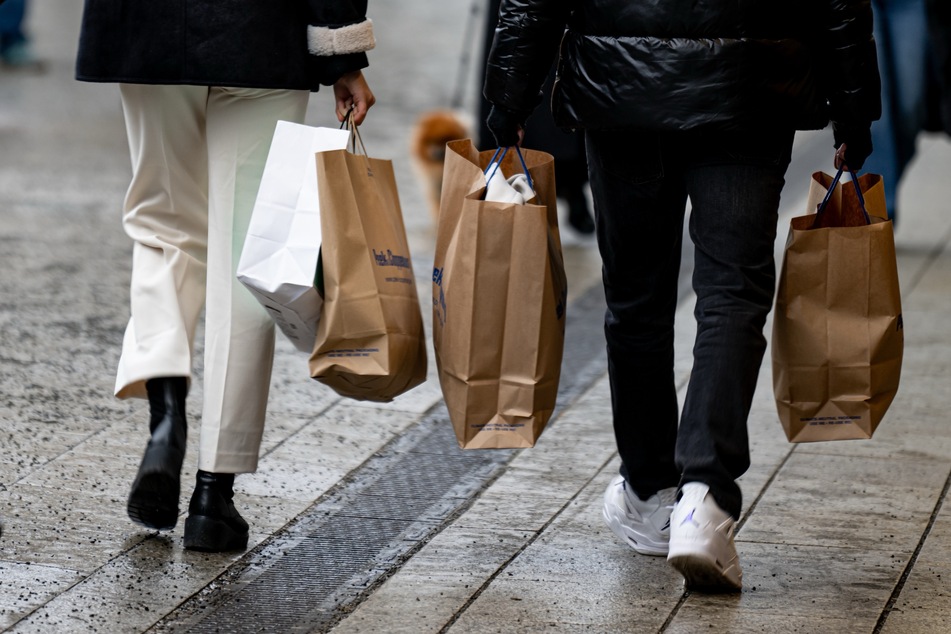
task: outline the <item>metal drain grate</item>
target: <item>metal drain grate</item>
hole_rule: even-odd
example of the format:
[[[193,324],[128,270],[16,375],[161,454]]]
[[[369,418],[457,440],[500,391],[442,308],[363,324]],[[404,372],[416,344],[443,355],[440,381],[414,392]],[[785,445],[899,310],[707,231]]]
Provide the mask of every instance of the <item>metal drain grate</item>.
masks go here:
[[[376,583],[395,570],[453,518],[471,504],[482,489],[500,474],[518,451],[510,450],[465,452],[459,449],[444,405],[438,406],[405,434],[396,438],[282,531],[244,557],[230,571],[153,627],[158,632],[233,633],[258,632],[320,632],[329,630],[371,592]],[[604,373],[605,360],[602,330],[590,326],[602,323],[604,306],[601,288],[596,286],[569,308],[563,371],[559,392],[559,403],[570,403]]]

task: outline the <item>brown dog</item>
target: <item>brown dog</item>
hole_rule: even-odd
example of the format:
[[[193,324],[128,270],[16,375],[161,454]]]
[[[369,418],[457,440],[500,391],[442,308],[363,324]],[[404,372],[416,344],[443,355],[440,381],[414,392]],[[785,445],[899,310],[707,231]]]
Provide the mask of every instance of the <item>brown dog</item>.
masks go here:
[[[450,141],[471,137],[471,130],[459,114],[449,110],[428,111],[421,115],[414,128],[411,143],[411,154],[415,168],[420,177],[434,220],[438,220],[440,197],[446,148],[446,144]]]

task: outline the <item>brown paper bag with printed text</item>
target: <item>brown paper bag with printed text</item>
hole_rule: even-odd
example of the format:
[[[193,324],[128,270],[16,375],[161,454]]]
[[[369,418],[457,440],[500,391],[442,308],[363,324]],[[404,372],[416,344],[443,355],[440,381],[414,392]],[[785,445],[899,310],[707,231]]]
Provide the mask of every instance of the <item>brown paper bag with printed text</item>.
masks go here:
[[[441,388],[461,448],[516,448],[533,446],[554,411],[560,375],[565,329],[566,281],[557,221],[553,157],[530,149],[521,151],[533,183],[537,205],[482,201],[486,186],[485,169],[494,152],[479,153],[468,139],[447,145],[433,276],[433,337]],[[524,170],[516,152],[510,150],[501,164],[506,178]]]
[[[316,344],[310,359],[311,376],[344,396],[371,401],[388,401],[423,382],[426,378],[427,356],[420,305],[391,161],[340,150],[316,154],[323,239],[321,254],[325,295],[318,327]]]
[[[900,379],[903,351],[903,326],[892,222],[885,220],[884,192],[880,175],[866,174],[857,180],[865,201],[867,220],[853,182],[835,183],[832,176],[817,172],[813,176],[807,208],[814,212],[828,192],[830,200],[821,212],[792,219],[779,279],[773,323],[772,354],[774,395],[779,415],[789,442],[800,442],[871,438],[896,394]]]

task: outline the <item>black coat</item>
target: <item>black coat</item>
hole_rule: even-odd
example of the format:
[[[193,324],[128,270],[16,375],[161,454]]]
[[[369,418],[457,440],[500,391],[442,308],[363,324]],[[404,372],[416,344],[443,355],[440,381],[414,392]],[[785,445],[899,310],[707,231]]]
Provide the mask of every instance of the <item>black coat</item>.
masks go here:
[[[686,0],[503,0],[499,25],[489,62],[485,90],[488,100],[515,112],[527,112],[538,104],[540,87],[560,44],[559,78],[554,89],[553,108],[556,121],[564,127],[599,129],[647,128],[656,130],[745,129],[779,125],[800,129],[820,129],[831,120],[850,126],[866,126],[880,115],[880,90],[869,0],[710,0],[706,2]]]
[[[372,48],[372,27],[365,17],[367,0],[85,0],[76,69],[76,79],[87,81],[158,84],[180,84],[285,89],[317,90],[320,85],[330,85],[345,73],[367,67],[366,49]],[[312,32],[325,33],[340,27],[349,27],[361,36],[371,35],[369,47],[359,42],[349,48],[357,50],[343,54],[317,56],[310,53],[308,37]]]

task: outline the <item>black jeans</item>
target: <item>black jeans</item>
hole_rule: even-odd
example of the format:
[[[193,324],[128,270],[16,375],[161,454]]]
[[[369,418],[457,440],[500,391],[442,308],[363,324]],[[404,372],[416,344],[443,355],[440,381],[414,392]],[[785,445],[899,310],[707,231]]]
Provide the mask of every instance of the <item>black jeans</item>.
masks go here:
[[[636,493],[644,499],[660,489],[691,481],[707,483],[720,507],[738,518],[743,500],[736,479],[750,467],[747,420],[766,344],[762,330],[773,300],[775,284],[774,245],[780,196],[790,158],[795,131],[787,130],[752,134],[685,132],[669,133],[588,131],[587,146],[607,304],[605,323],[615,433],[624,475]],[[691,202],[689,231],[695,250],[693,286],[696,293],[694,361],[683,409],[679,417],[674,374],[674,323],[685,211],[688,196]]]

